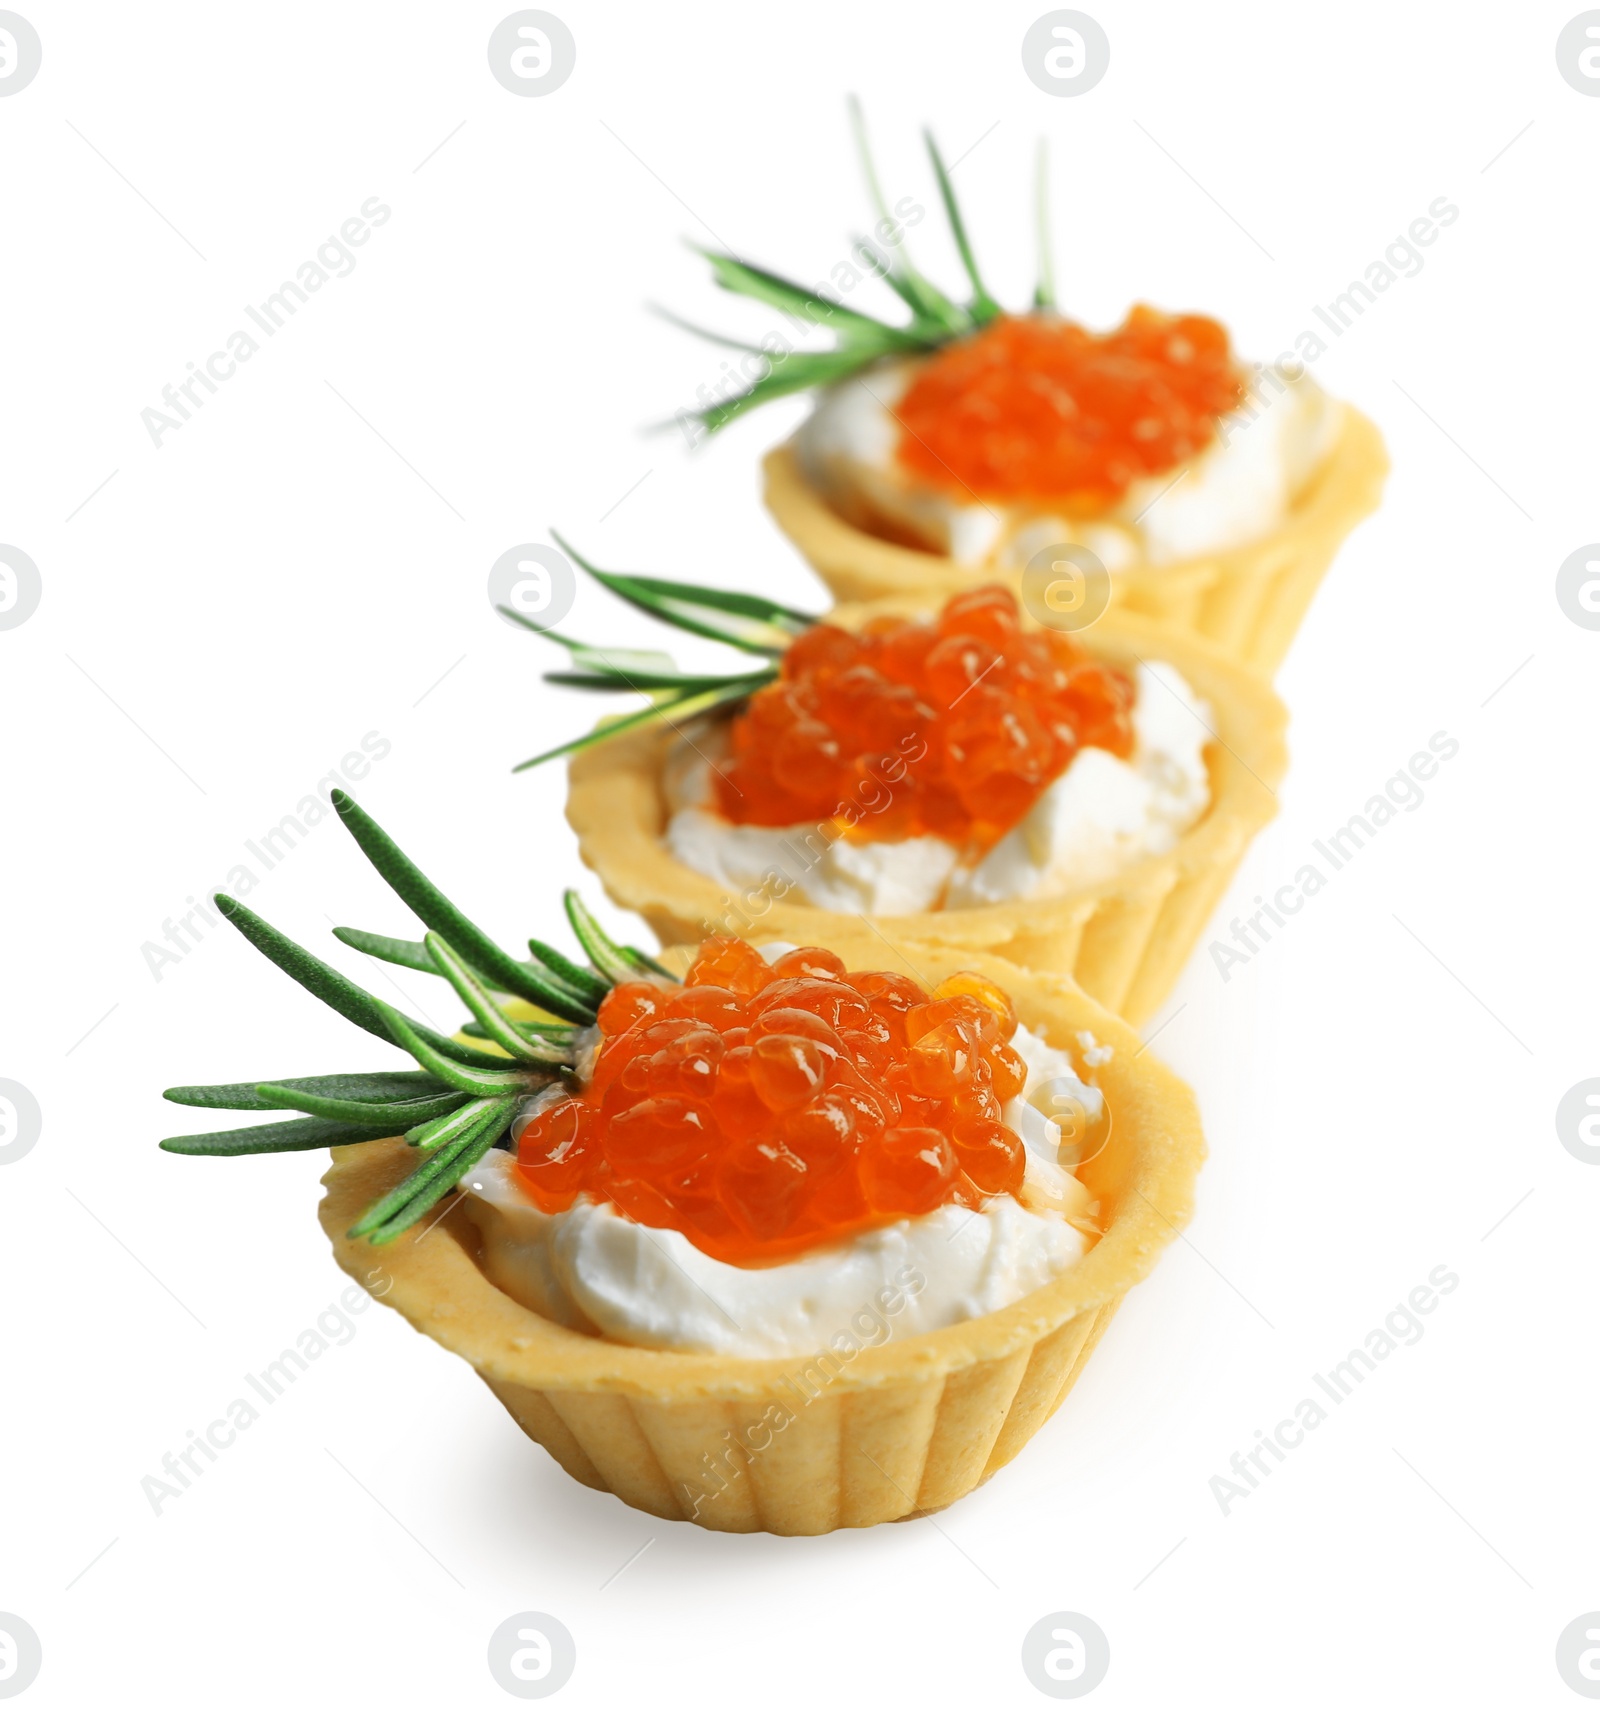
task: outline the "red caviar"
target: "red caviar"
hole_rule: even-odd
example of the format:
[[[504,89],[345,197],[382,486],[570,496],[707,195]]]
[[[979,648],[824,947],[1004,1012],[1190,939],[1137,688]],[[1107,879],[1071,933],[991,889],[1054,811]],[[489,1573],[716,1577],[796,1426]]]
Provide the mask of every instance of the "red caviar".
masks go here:
[[[1095,660],[1064,631],[1023,631],[1014,595],[991,585],[952,597],[935,620],[875,618],[859,635],[822,623],[800,635],[785,652],[779,680],[759,691],[732,724],[732,758],[716,775],[717,804],[724,817],[738,823],[778,826],[834,819],[842,833],[888,840],[926,833],[981,850],[1018,823],[1084,746],[1099,746],[1125,759],[1132,751],[1133,684],[1122,671]]]
[[[614,987],[600,1007],[601,1046],[587,1087],[536,1116],[519,1136],[517,1171],[534,1202],[547,1212],[565,1210],[581,1192],[610,1203],[642,1223],[679,1230],[705,1252],[734,1264],[760,1264],[952,1202],[972,1207],[1021,1186],[1026,1161],[1021,1139],[1001,1121],[1002,1106],[1025,1085],[1024,1063],[1009,1043],[1018,1023],[1006,993],[979,975],[957,974],[929,993],[908,977],[883,972],[851,973],[826,949],[794,950],[770,965],[740,939],[708,939],[681,987],[631,982]]]
[[[1137,304],[1119,329],[1101,336],[1055,316],[1001,317],[971,337],[946,346],[923,362],[894,412],[902,429],[897,455],[902,466],[928,484],[963,500],[1032,501],[1093,513],[1116,503],[1136,480],[1166,471],[1205,448],[1215,436],[1217,418],[1240,404],[1245,392],[1223,326],[1205,316],[1170,316]]]

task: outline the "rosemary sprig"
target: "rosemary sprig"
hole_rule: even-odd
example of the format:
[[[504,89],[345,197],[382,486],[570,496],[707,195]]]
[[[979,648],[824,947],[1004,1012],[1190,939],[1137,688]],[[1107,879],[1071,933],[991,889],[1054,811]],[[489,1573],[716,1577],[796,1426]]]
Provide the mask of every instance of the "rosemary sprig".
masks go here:
[[[332,805],[378,872],[426,925],[462,946],[466,957],[505,990],[572,1022],[593,1021],[593,1003],[552,971],[536,970],[510,956],[461,913],[343,790],[332,791]]]
[[[584,556],[556,531],[551,537],[588,575],[648,616],[659,618],[681,630],[769,658],[780,657],[794,637],[817,622],[817,616],[777,603],[768,597],[660,578],[605,571]]]
[[[561,548],[585,572],[613,594],[673,629],[719,642],[762,660],[758,668],[724,674],[681,671],[669,655],[658,651],[602,649],[533,624],[509,608],[500,608],[502,614],[565,649],[574,669],[546,672],[544,680],[555,685],[603,693],[631,693],[646,696],[647,706],[602,722],[594,729],[521,762],[512,770],[520,772],[655,721],[679,722],[740,703],[776,678],[782,654],[793,640],[820,621],[818,617],[760,596],[660,578],[601,570],[556,533]],[[543,958],[546,948],[533,945],[535,958]],[[397,962],[400,956],[377,950]]]
[[[391,1240],[430,1211],[490,1149],[502,1142],[522,1101],[569,1076],[600,1005],[618,979],[672,980],[667,970],[645,953],[612,940],[570,891],[564,902],[588,966],[533,938],[528,962],[513,958],[457,909],[353,800],[340,791],[333,799],[340,818],[370,861],[427,928],[422,942],[335,928],[341,941],[367,955],[445,979],[473,1017],[467,1030],[494,1050],[480,1050],[430,1029],[368,993],[224,893],[215,899],[222,917],[296,982],[349,1021],[405,1051],[418,1068],[170,1088],[165,1096],[175,1103],[209,1109],[304,1112],[299,1119],[163,1139],[162,1149],[180,1154],[225,1157],[353,1144],[402,1134],[422,1157],[416,1170],[360,1218],[351,1233],[379,1243]],[[512,993],[559,1021],[530,1021],[510,1016],[496,993]]]
[[[820,351],[772,350],[701,328],[663,310],[668,318],[701,338],[768,357],[768,370],[744,390],[690,414],[712,433],[769,400],[837,382],[885,358],[928,352],[980,329],[1003,312],[983,280],[950,175],[931,131],[924,131],[924,141],[948,228],[968,282],[969,294],[964,302],[949,296],[912,263],[903,235],[887,257],[876,245],[858,239],[855,252],[908,309],[910,318],[897,324],[866,313],[833,297],[723,251],[701,250],[711,265],[713,280],[720,288],[778,310],[789,318],[827,329],[834,335],[834,347]],[[850,97],[850,117],[868,194],[880,224],[894,225],[873,163],[859,101]],[[1045,181],[1042,145],[1038,186],[1041,255],[1039,283],[1032,298],[1035,310],[1052,307],[1054,296],[1045,229]]]

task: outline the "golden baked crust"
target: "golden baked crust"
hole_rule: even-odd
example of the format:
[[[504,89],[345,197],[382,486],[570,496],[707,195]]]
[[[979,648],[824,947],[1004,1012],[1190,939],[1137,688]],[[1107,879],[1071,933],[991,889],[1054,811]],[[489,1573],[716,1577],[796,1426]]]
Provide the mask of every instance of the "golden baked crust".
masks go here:
[[[1365,417],[1345,404],[1339,441],[1277,530],[1243,547],[1170,564],[1133,566],[1111,574],[1112,605],[1208,641],[1232,659],[1270,678],[1283,658],[1336,551],[1357,523],[1377,507],[1389,465],[1379,430]],[[764,461],[766,503],[776,521],[841,602],[903,595],[939,602],[980,582],[1001,581],[1020,587],[1020,572],[975,571],[947,557],[888,541],[859,529],[835,512],[807,481],[791,442],[775,448]]]
[[[1251,838],[1276,812],[1276,790],[1286,768],[1285,708],[1266,685],[1193,638],[1176,637],[1144,619],[1109,613],[1080,637],[1097,655],[1121,662],[1169,660],[1213,709],[1218,740],[1207,751],[1213,801],[1205,814],[1168,855],[1146,858],[1105,882],[1062,895],[887,918],[895,933],[969,952],[985,951],[1032,969],[1070,975],[1098,1002],[1138,1024],[1165,1000]],[[676,859],[661,840],[668,814],[660,779],[674,731],[648,727],[583,750],[571,763],[568,814],[583,856],[615,903],[643,915],[665,944],[695,942],[716,930],[818,944],[859,928],[859,920],[798,901],[737,898]],[[829,621],[856,628],[873,616],[927,610],[927,598],[903,597],[836,609]]]
[[[1061,1046],[1085,1028],[1114,1051],[1098,1075],[1113,1116],[1108,1145],[1080,1174],[1100,1201],[1105,1234],[1068,1272],[1010,1307],[947,1329],[862,1349],[847,1359],[753,1360],[635,1348],[579,1334],[533,1314],[489,1283],[477,1260],[475,1228],[467,1218],[446,1215],[378,1250],[344,1233],[366,1205],[405,1174],[415,1159],[400,1139],[334,1149],[319,1216],[342,1268],[406,1317],[413,1326],[470,1363],[518,1421],[574,1478],[654,1514],[722,1530],[809,1534],[903,1518],[954,1502],[1011,1459],[1059,1405],[1127,1290],[1142,1279],[1191,1215],[1193,1183],[1205,1150],[1193,1093],[1145,1050],[1134,1032],[1061,977],[1024,972],[981,956],[857,929],[822,940],[853,968],[909,967],[929,983],[969,967],[1006,986],[1024,1025]]]

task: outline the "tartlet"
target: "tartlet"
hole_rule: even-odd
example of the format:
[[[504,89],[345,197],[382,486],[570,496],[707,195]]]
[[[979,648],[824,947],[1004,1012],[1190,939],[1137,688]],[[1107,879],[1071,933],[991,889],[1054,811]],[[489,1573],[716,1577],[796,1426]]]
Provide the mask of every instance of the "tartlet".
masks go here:
[[[864,1349],[835,1372],[811,1359],[752,1360],[623,1346],[570,1331],[521,1306],[489,1282],[477,1260],[472,1226],[446,1216],[421,1237],[405,1236],[383,1253],[384,1301],[426,1335],[470,1363],[523,1429],[575,1479],[649,1513],[722,1531],[812,1534],[923,1515],[956,1502],[1012,1459],[1063,1402],[1129,1288],[1144,1278],[1187,1221],[1204,1146],[1192,1093],[1123,1025],[1063,978],[1026,973],[992,959],[857,931],[834,936],[827,945],[854,969],[904,960],[931,979],[969,968],[1005,985],[1025,1025],[1063,1042],[1085,1028],[1114,1050],[1100,1077],[1114,1118],[1105,1151],[1079,1171],[1100,1200],[1105,1232],[1086,1256],[1053,1282],[1003,1310],[928,1334]],[[335,1149],[320,1215],[340,1266],[365,1287],[374,1262],[363,1243],[345,1233],[356,1213],[405,1174],[407,1148],[397,1141]],[[729,1472],[707,1500],[707,1461]],[[689,953],[679,949],[665,959],[685,967]]]
[[[966,951],[984,951],[1033,969],[1069,974],[1098,1001],[1137,1024],[1164,1001],[1250,840],[1276,810],[1275,791],[1286,767],[1285,710],[1266,684],[1192,637],[1182,637],[1129,615],[1112,613],[1075,638],[1094,661],[1134,670],[1153,662],[1171,666],[1211,711],[1214,738],[1204,753],[1210,805],[1175,843],[1091,882],[1036,895],[878,917],[897,934]],[[736,894],[676,856],[665,840],[671,815],[667,784],[680,741],[703,748],[709,728],[685,723],[696,715],[725,716],[751,694],[760,673],[716,679],[684,674],[674,694],[549,753],[572,752],[568,814],[583,855],[616,904],[644,915],[665,944],[694,942],[710,932],[759,932],[804,943],[823,942],[860,920],[798,898],[787,884]],[[837,608],[826,623],[857,632],[884,621],[927,615],[924,601],[907,598]],[[614,689],[629,687],[622,663],[608,676],[601,654],[580,652],[587,671],[554,674],[554,681]],[[648,607],[652,589],[673,588],[679,614],[692,590],[686,585],[597,573],[614,590]],[[770,617],[765,634],[793,642],[805,615],[787,611],[781,629]],[[631,681],[639,688],[671,682],[673,674],[662,669]],[[625,669],[638,672],[637,656],[629,655]]]
[[[1119,328],[1092,333],[1059,312],[1051,270],[1041,155],[1039,283],[1029,309],[1008,314],[984,285],[944,163],[930,135],[927,142],[941,201],[971,289],[964,301],[949,296],[910,262],[905,233],[923,214],[910,197],[887,209],[861,134],[863,161],[879,217],[874,242],[858,240],[839,290],[874,275],[903,301],[909,317],[893,323],[722,252],[706,252],[719,286],[783,313],[792,328],[824,327],[836,337],[832,350],[797,349],[783,332],[743,349],[744,388],[683,415],[709,433],[773,398],[809,391],[816,406],[796,435],[765,458],[766,501],[776,521],[841,601],[907,594],[936,599],[997,577],[1040,594],[1067,579],[1075,602],[1127,609],[1210,641],[1231,658],[1268,676],[1276,669],[1342,539],[1378,502],[1388,462],[1373,423],[1321,393],[1306,368],[1319,352],[1303,348],[1260,368],[1237,361],[1219,322],[1136,305]]]
[[[379,872],[429,930],[421,942],[337,928],[341,940],[370,956],[445,978],[474,1017],[454,1038],[402,1016],[229,898],[222,915],[284,972],[347,1019],[409,1053],[416,1069],[170,1089],[168,1098],[198,1108],[304,1113],[290,1122],[170,1139],[166,1150],[215,1157],[332,1146],[320,1217],[341,1267],[428,1336],[469,1361],[524,1429],[576,1478],[649,1512],[718,1530],[814,1533],[922,1514],[955,1501],[1012,1458],[1062,1400],[1122,1298],[1186,1222],[1204,1146],[1191,1093],[1071,982],[875,933],[843,933],[832,947],[801,949],[722,938],[657,960],[613,941],[569,893],[568,914],[588,967],[535,940],[528,960],[513,959],[459,911],[346,795],[334,807]],[[888,1237],[935,1208],[980,1221],[1005,1206],[1056,1242],[1048,1283],[1018,1284],[989,1312],[957,1298],[933,1329],[883,1340],[805,1334],[782,1359],[754,1359],[611,1341],[524,1305],[489,1279],[494,1218],[452,1218],[510,1132],[514,1149],[502,1172],[552,1224],[591,1203],[641,1243],[742,1233],[756,1265],[776,1233],[823,1243],[815,1257],[834,1264],[830,1232],[861,1221]],[[1067,1063],[1074,1043],[1092,1074],[1098,1115],[1073,1139],[1036,1104],[1016,1107],[1030,1141],[1000,1122],[1043,1058]],[[759,1139],[766,1171],[814,1173],[803,1197],[751,1198],[748,1151]],[[700,1151],[638,1143],[699,1110]],[[815,1114],[844,1105],[856,1115],[818,1128]],[[1060,1162],[1034,1165],[1040,1145]]]

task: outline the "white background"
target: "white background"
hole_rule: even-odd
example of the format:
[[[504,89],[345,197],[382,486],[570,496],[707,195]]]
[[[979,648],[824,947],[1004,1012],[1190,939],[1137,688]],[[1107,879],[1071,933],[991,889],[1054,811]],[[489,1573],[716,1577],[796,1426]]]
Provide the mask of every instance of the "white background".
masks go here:
[[[548,99],[516,99],[489,76],[484,48],[502,6],[63,7],[25,0],[45,48],[38,80],[0,107],[6,329],[0,536],[40,565],[40,610],[0,639],[5,818],[0,1069],[41,1101],[44,1139],[1,1172],[0,1607],[28,1619],[45,1645],[30,1703],[502,1705],[484,1645],[508,1614],[547,1610],[577,1638],[567,1703],[1034,1705],[1020,1640],[1046,1612],[1085,1611],[1111,1638],[1100,1705],[1565,1705],[1555,1638],[1599,1600],[1594,1443],[1597,1171],[1558,1145],[1552,1113],[1569,1085],[1596,1073],[1593,736],[1599,639],[1557,608],[1556,566],[1600,531],[1594,507],[1594,172],[1600,111],[1556,75],[1562,7],[1092,5],[1113,46],[1108,77],[1081,99],[1051,99],[1023,77],[1019,43],[1040,5],[556,5],[579,44],[576,74]],[[936,124],[997,294],[1019,304],[1032,285],[1026,190],[1036,136],[1051,138],[1063,305],[1100,326],[1138,299],[1218,314],[1246,354],[1273,356],[1441,194],[1461,217],[1316,366],[1319,379],[1380,422],[1395,463],[1383,510],[1344,549],[1279,680],[1294,717],[1281,816],[1252,849],[1223,920],[1278,884],[1440,729],[1460,755],[1260,956],[1225,983],[1202,953],[1168,1005],[1156,1049],[1198,1088],[1212,1148],[1191,1232],[1129,1301],[1068,1403],[1015,1464],[938,1520],[808,1540],[720,1536],[657,1521],[567,1481],[460,1364],[377,1310],[157,1517],[140,1486],[344,1287],[314,1218],[320,1155],[205,1162],[155,1150],[192,1117],[160,1101],[163,1085],[380,1065],[383,1049],[309,1001],[222,928],[155,980],[141,951],[371,730],[393,743],[356,794],[499,937],[556,933],[558,888],[581,878],[555,770],[512,778],[511,763],[578,728],[590,710],[537,682],[550,650],[495,619],[484,596],[491,561],[555,523],[602,562],[822,598],[758,504],[756,457],[800,418],[798,402],[763,411],[691,457],[679,435],[641,435],[718,378],[720,354],[646,314],[646,300],[759,336],[771,319],[712,290],[685,237],[819,278],[869,219],[843,122],[846,90],[866,99],[889,192],[934,205],[916,127]],[[1460,1288],[1259,1490],[1225,1517],[1207,1485],[1439,1264]],[[373,195],[393,218],[191,422],[153,448],[139,416]],[[413,927],[336,825],[320,825],[249,901],[348,969],[328,921],[408,934]],[[610,640],[644,628],[588,589],[569,627]],[[953,286],[953,258],[930,217],[918,258]],[[398,976],[442,1020],[439,988]]]

